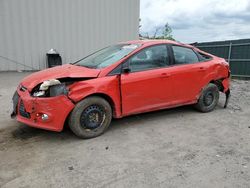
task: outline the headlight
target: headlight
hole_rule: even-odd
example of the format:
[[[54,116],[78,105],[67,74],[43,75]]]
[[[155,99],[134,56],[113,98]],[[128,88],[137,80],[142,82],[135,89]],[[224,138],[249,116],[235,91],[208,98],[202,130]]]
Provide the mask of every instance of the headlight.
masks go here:
[[[45,95],[45,91],[36,91],[38,92],[34,92],[33,95],[35,97],[40,97]]]
[[[55,79],[50,79],[52,80],[47,80],[43,82],[40,86],[39,90],[45,91],[48,90],[49,87],[55,85],[61,84],[61,82],[59,80]]]
[[[42,83],[39,88],[39,90],[37,87],[36,91],[34,91],[32,95],[35,97],[52,97],[60,95],[66,95],[68,94],[68,90],[65,84],[66,83],[61,83],[60,81],[55,79],[50,79],[52,80],[47,80]]]

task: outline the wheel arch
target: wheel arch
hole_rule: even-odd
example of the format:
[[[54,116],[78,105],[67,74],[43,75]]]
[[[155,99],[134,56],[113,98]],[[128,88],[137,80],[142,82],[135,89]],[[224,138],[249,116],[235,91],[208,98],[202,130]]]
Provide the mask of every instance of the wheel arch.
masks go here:
[[[112,97],[105,93],[98,92],[96,93],[92,93],[88,94],[82,98],[80,99],[82,100],[76,101],[75,102],[75,103],[79,103],[78,102],[83,100],[89,97],[97,96],[102,98],[106,100],[110,105],[112,110],[112,115],[114,118],[119,117],[119,109],[116,108],[119,108],[116,104],[114,99]]]
[[[218,87],[219,91],[223,92],[224,88],[223,83],[222,84],[223,79],[209,79],[211,80],[207,80],[203,86],[202,85],[201,89],[196,97],[197,102],[198,100],[201,95],[203,90],[207,85],[211,83],[216,85]]]
[[[218,88],[220,92],[223,92],[224,91],[224,87],[222,81],[223,83],[223,79],[218,79],[216,80],[212,80],[208,83],[212,83],[215,84]]]
[[[96,96],[100,97],[104,99],[110,104],[112,111],[112,116],[115,117],[116,117],[117,113],[116,115],[116,109],[117,111],[116,106],[114,100],[108,95],[104,93],[95,93],[88,95],[83,98],[82,100],[87,99],[85,98]]]
[[[97,96],[102,98],[106,100],[110,105],[112,110],[112,116],[113,118],[117,118],[120,117],[119,113],[117,112],[117,108],[113,99],[108,95],[104,93],[94,93],[87,95],[82,98],[82,99],[77,102],[77,103],[83,100],[88,98],[89,97]],[[68,114],[66,118],[65,119],[64,127],[67,124],[69,117],[74,108],[68,113]]]

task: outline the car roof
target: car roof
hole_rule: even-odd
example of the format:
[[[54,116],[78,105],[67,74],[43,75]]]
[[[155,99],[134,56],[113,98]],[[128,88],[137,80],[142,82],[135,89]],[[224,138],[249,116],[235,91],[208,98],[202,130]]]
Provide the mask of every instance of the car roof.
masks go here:
[[[153,40],[149,39],[144,39],[142,40],[133,40],[125,42],[121,42],[121,44],[139,44],[143,46],[143,47],[141,48],[146,47],[159,44],[169,44],[181,46],[194,49],[195,50],[201,53],[214,57],[217,57],[213,55],[203,51],[194,46],[171,40],[161,39],[158,40],[158,39]]]
[[[193,46],[186,44],[185,44],[171,40],[151,40],[148,39],[144,40],[134,40],[123,42],[121,43],[132,44],[140,44],[150,46],[150,45],[161,44],[171,44],[183,46],[187,47],[194,48]]]

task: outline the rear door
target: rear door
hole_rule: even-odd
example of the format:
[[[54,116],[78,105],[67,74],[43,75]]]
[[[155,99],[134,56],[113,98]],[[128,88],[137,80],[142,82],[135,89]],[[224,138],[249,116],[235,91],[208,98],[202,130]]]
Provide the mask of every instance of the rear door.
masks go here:
[[[169,77],[168,68],[170,60],[169,55],[168,49],[166,45],[157,45],[149,47],[143,49],[132,57],[126,62],[129,67],[130,71],[129,73],[123,73],[121,76],[121,85],[122,105],[122,109],[123,115],[127,115],[151,110],[158,109],[162,107],[167,105],[170,101],[172,86],[168,82]]]
[[[172,68],[171,79],[171,81],[173,85],[173,95],[175,103],[178,104],[187,103],[196,100],[203,86],[203,78],[206,74],[207,68],[206,63],[200,61],[197,55],[193,50],[193,49],[181,46],[172,45],[172,53],[174,61],[174,64]]]

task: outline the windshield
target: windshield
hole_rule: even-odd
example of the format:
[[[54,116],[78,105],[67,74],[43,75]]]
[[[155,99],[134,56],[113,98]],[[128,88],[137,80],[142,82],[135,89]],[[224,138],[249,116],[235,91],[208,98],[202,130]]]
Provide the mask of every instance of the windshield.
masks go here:
[[[90,68],[104,68],[111,65],[115,63],[139,47],[139,44],[117,44],[119,45],[115,45],[107,47],[96,52],[82,59],[75,63],[75,65],[82,66]]]

